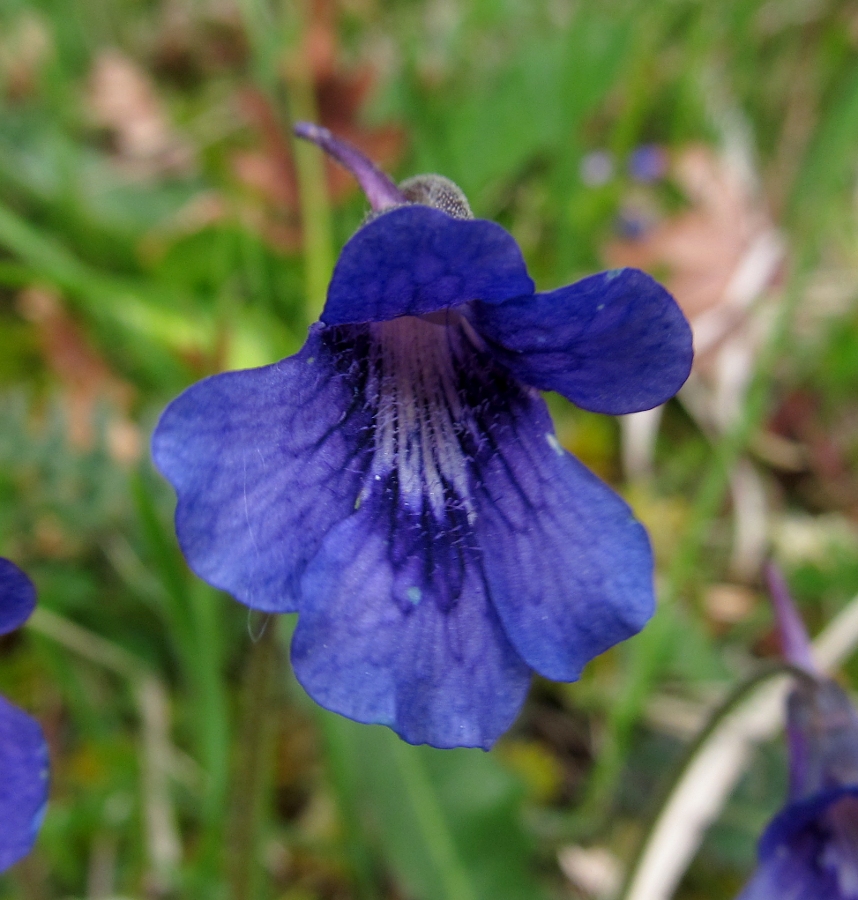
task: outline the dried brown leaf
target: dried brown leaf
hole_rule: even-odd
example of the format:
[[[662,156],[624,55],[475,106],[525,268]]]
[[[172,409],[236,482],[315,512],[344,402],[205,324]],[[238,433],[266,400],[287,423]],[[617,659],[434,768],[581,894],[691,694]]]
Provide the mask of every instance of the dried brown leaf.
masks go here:
[[[234,0],[209,0],[202,2],[189,3],[185,0],[166,0],[162,7],[160,26],[155,40],[154,61],[157,71],[181,83],[196,82],[207,76],[226,70],[244,68],[249,56],[249,46],[240,8]]]
[[[95,441],[96,416],[101,407],[108,411],[106,438],[110,454],[117,462],[131,462],[139,458],[141,442],[139,431],[128,415],[134,396],[133,388],[113,373],[63,306],[60,296],[48,289],[34,286],[21,291],[18,300],[19,311],[36,327],[43,357],[59,383],[65,407],[69,440],[74,447],[90,449]]]
[[[108,132],[113,143],[115,160],[129,176],[144,178],[187,171],[193,162],[193,154],[189,144],[174,130],[168,118],[164,104],[148,74],[131,59],[115,50],[104,50],[96,58],[88,82],[87,101],[90,117],[94,123]]]
[[[343,62],[338,30],[339,7],[335,0],[315,0],[311,4],[303,42],[286,65],[287,72],[300,71],[303,79],[309,71],[320,123],[365,153],[383,168],[393,168],[404,147],[404,132],[394,125],[368,127],[361,121],[361,113],[375,85],[376,73],[371,64],[348,65]],[[284,133],[283,125],[264,94],[249,87],[239,94],[238,107],[259,139],[256,147],[235,152],[231,162],[234,175],[254,196],[257,206],[253,217],[260,220],[260,231],[275,244],[289,250],[296,248],[300,239],[300,226],[297,177],[289,138]],[[324,164],[329,193],[334,202],[339,202],[358,190],[353,177],[339,165],[326,158]]]
[[[615,242],[607,248],[606,255],[613,264],[633,266],[650,270],[667,269],[665,282],[697,331],[702,324],[704,315],[719,319],[717,333],[707,337],[707,350],[743,323],[753,302],[775,281],[783,260],[783,248],[761,199],[747,183],[735,163],[704,146],[696,145],[679,152],[673,166],[673,175],[689,201],[690,208],[658,224],[640,238]]]
[[[27,10],[15,18],[0,37],[0,88],[9,101],[20,101],[32,95],[36,90],[41,69],[52,53],[53,47],[52,36],[45,21],[32,11]]]

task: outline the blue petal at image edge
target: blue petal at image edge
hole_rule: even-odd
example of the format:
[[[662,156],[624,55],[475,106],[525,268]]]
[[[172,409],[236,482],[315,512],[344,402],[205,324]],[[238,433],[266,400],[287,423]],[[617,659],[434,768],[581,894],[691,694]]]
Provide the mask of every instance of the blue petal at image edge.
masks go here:
[[[297,610],[300,576],[329,530],[353,510],[370,450],[365,444],[370,414],[343,367],[349,356],[337,350],[335,330],[314,328],[300,353],[271,366],[213,376],[188,389],[165,410],[152,439],[155,464],[177,492],[176,531],[189,565],[199,576],[249,606],[267,612],[288,612]]]
[[[6,634],[20,627],[30,616],[36,606],[36,593],[35,588],[28,576],[15,565],[7,559],[0,557],[0,634]]]
[[[651,277],[636,269],[622,269],[598,274],[554,291],[508,300],[499,304],[474,303],[468,314],[476,330],[487,340],[494,355],[521,381],[539,389],[556,391],[584,409],[605,414],[625,414],[652,408],[671,398],[688,378],[693,356],[691,330],[683,314],[670,294]]]
[[[0,696],[0,823],[0,871],[7,869],[30,851],[39,829],[47,801],[48,787],[48,762],[47,747],[40,727],[34,719]]]
[[[345,246],[335,268],[321,320],[328,325],[384,321],[407,315],[417,316],[460,305],[476,298],[488,303],[533,293],[534,287],[515,239],[499,225],[485,220],[456,219],[439,210],[414,204],[384,213],[360,229]]]
[[[639,631],[654,612],[653,559],[646,531],[634,518],[626,502],[559,445],[544,401],[537,396],[523,396],[510,416],[496,417],[476,466],[481,481],[474,529],[482,551],[489,594],[513,645],[528,664],[541,675],[558,681],[576,681],[587,661]]]
[[[760,840],[758,868],[736,900],[781,900],[786,897],[798,900],[854,900],[858,895],[858,856],[855,852],[855,842],[858,837],[858,784],[831,787],[805,799],[790,803],[772,820]],[[833,822],[832,813],[842,804],[849,805],[839,823]],[[838,826],[846,825],[847,832],[842,835],[843,842],[839,847],[836,834]]]

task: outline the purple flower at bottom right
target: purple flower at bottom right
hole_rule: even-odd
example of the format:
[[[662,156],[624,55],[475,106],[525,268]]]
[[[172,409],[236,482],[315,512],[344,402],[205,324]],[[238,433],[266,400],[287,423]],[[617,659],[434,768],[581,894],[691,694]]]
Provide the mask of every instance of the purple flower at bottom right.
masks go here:
[[[788,802],[770,823],[759,842],[757,870],[736,900],[858,900],[858,712],[845,691],[837,683],[820,675],[811,660],[806,633],[778,572],[771,571],[770,584],[787,660],[804,670],[808,677],[800,680],[789,697],[787,707],[787,731],[790,773]]]

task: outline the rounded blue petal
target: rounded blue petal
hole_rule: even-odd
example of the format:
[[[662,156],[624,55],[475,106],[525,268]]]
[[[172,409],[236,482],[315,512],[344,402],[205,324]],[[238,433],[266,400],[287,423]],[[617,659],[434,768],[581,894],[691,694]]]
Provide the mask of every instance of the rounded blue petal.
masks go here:
[[[40,726],[34,719],[0,696],[0,822],[0,871],[7,869],[30,851],[37,835],[47,801],[49,776],[47,746]]]
[[[759,843],[759,866],[737,900],[782,900],[787,897],[797,900],[855,900],[858,896],[858,855],[855,851],[858,840],[858,784],[830,788],[804,800],[789,804],[773,819]]]
[[[230,593],[248,606],[269,612],[285,612],[297,609],[301,574],[330,529],[353,511],[367,464],[371,414],[350,369],[360,338],[316,327],[299,354],[272,366],[214,376],[188,389],[165,410],[153,437],[153,461],[177,491],[176,530],[184,553],[192,569],[209,583]]]
[[[385,321],[405,315],[423,315],[478,299],[491,303],[533,293],[534,288],[515,240],[500,226],[489,221],[457,219],[437,209],[419,205],[398,207],[380,215],[358,230],[345,246],[335,268],[321,320],[328,325]]]
[[[607,414],[626,414],[651,408],[668,400],[678,391],[690,373],[693,354],[691,328],[671,295],[651,277],[636,269],[622,269],[598,274],[551,292],[516,298],[497,304],[474,303],[468,314],[476,329],[486,339],[495,355],[520,380],[539,389],[556,391],[584,409]]]
[[[486,442],[474,463],[480,479],[474,529],[482,550],[488,590],[510,640],[529,666],[545,677],[562,681],[577,680],[585,663],[615,644],[637,633],[654,612],[653,559],[647,534],[623,500],[559,445],[545,403],[537,396],[522,396],[507,415],[492,417]]]
[[[821,821],[832,805],[847,797],[858,798],[858,784],[832,786],[809,797],[788,804],[774,817],[760,839],[759,850],[761,860],[776,854],[779,847],[788,843],[801,831]]]
[[[834,900],[853,900],[840,892],[835,873],[819,866],[817,860],[820,849],[819,843],[812,834],[804,834],[780,855],[760,864],[736,900]]]
[[[512,723],[525,698],[532,673],[511,646],[488,599],[478,552],[452,537],[453,523],[440,527],[429,518],[406,514],[390,496],[374,495],[356,514],[332,531],[304,575],[302,606],[291,649],[295,675],[310,695],[324,707],[361,722],[387,725],[412,744],[427,743],[437,747],[489,747]]]
[[[20,627],[31,615],[36,605],[36,593],[35,588],[28,576],[9,560],[0,557],[0,634],[6,634]]]

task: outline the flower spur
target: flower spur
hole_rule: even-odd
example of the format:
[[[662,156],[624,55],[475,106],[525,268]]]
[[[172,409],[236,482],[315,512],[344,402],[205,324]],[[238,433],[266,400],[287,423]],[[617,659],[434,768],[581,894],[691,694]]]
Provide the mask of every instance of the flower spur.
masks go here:
[[[7,869],[30,851],[38,831],[47,801],[48,783],[48,762],[47,747],[39,724],[30,716],[0,696],[0,824],[0,872]],[[7,559],[0,558],[0,635],[5,635],[23,625],[34,609],[36,600],[35,589],[27,576]]]
[[[556,680],[576,680],[588,660],[641,629],[653,610],[652,561],[648,538],[623,501],[560,446],[539,389],[557,391],[587,410],[616,414],[647,409],[670,398],[687,378],[692,356],[690,328],[670,295],[643,272],[627,269],[603,273],[550,293],[536,293],[515,240],[499,225],[474,218],[459,188],[440,176],[419,176],[397,186],[357,151],[313,124],[295,128],[351,169],[374,210],[341,252],[322,314],[299,354],[264,368],[216,375],[186,390],[163,414],[153,438],[154,461],[178,493],[176,528],[185,556],[198,575],[259,611],[300,613],[291,652],[296,677],[319,704],[361,722],[386,724],[411,743],[488,747],[508,728],[522,704],[533,671]]]

